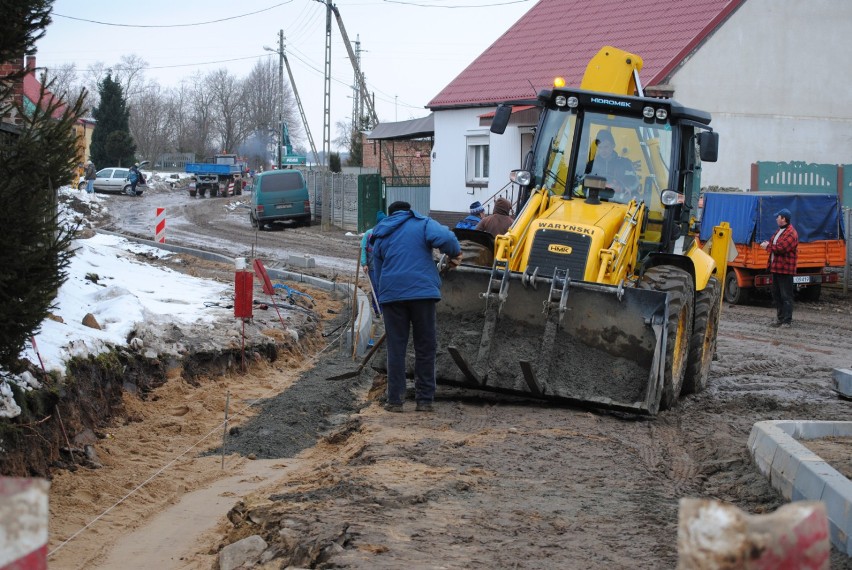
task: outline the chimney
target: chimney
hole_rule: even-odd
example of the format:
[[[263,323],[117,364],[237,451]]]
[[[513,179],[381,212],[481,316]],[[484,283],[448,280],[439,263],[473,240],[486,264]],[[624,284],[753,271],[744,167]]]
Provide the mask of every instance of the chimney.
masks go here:
[[[25,57],[25,66],[28,71],[34,72],[36,65],[36,54],[26,54]]]

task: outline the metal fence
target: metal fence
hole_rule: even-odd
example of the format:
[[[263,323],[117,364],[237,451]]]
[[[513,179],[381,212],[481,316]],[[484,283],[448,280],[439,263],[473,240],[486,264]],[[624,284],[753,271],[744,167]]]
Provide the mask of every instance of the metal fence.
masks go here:
[[[358,231],[358,175],[312,170],[305,170],[304,172],[312,204],[314,221],[322,224],[323,229],[329,229],[333,226],[349,231]]]

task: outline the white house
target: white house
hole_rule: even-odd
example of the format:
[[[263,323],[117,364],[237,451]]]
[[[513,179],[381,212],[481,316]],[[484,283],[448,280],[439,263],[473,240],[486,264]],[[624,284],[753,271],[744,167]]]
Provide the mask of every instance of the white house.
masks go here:
[[[541,0],[513,26],[427,104],[434,114],[435,139],[431,168],[431,215],[454,217],[475,200],[485,202],[508,184],[508,171],[520,167],[539,114],[533,109],[515,113],[504,136],[489,134],[490,114],[501,101],[534,98],[538,90],[550,87],[555,76],[564,77],[568,85],[579,85],[588,60],[604,45],[611,45],[642,56],[645,65],[639,74],[647,93],[668,96],[687,106],[711,112],[713,129],[720,133],[719,161],[703,165],[702,185],[749,188],[750,166],[755,161],[798,161],[839,164],[852,163],[852,74],[846,57],[852,46],[852,36],[847,32],[852,18],[852,3],[848,0],[657,0],[587,0],[580,2]]]

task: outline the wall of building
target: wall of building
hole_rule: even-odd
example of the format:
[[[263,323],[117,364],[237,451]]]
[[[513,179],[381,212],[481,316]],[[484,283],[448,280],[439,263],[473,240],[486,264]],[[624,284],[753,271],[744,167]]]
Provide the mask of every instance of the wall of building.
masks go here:
[[[432,141],[424,139],[395,141],[391,140],[369,140],[363,137],[363,167],[379,169],[383,177],[392,176],[391,157],[392,157],[399,176],[406,178],[429,178],[431,170],[430,154],[432,150]]]
[[[748,0],[675,72],[670,82],[675,89],[674,98],[685,105],[709,111],[713,117],[712,127],[720,133],[719,161],[704,165],[702,184],[748,188],[751,163],[759,161],[798,161],[841,164],[848,162],[852,145],[852,116],[849,105],[852,83],[847,54],[852,43],[848,30],[852,15],[852,3],[844,0]]]
[[[517,125],[510,125],[502,136],[490,133],[488,126],[480,126],[479,116],[494,110],[494,108],[439,110],[434,112],[435,130],[435,143],[432,155],[431,210],[466,213],[470,203],[476,201],[485,202],[508,184],[510,171],[521,167],[521,131]],[[489,137],[490,157],[488,185],[481,187],[470,187],[466,185],[466,168],[467,136],[485,135]]]

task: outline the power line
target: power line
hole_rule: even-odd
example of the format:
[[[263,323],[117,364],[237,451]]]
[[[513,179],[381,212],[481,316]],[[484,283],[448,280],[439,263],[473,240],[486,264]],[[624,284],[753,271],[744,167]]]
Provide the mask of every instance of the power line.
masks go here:
[[[385,2],[425,8],[442,8],[446,9],[467,8],[478,8],[495,7],[529,2],[531,0],[509,0],[502,2],[496,2],[488,4],[468,5],[463,5],[459,4],[455,5],[425,4],[400,0],[382,0]]]
[[[287,1],[256,11],[239,15],[213,20],[195,23],[179,24],[168,24],[152,25],[132,24],[114,23],[81,18],[55,13],[51,14],[54,16],[73,20],[102,25],[119,27],[140,28],[166,28],[189,27],[218,23],[233,20],[268,11],[286,4],[292,3],[294,0],[287,0]]]

